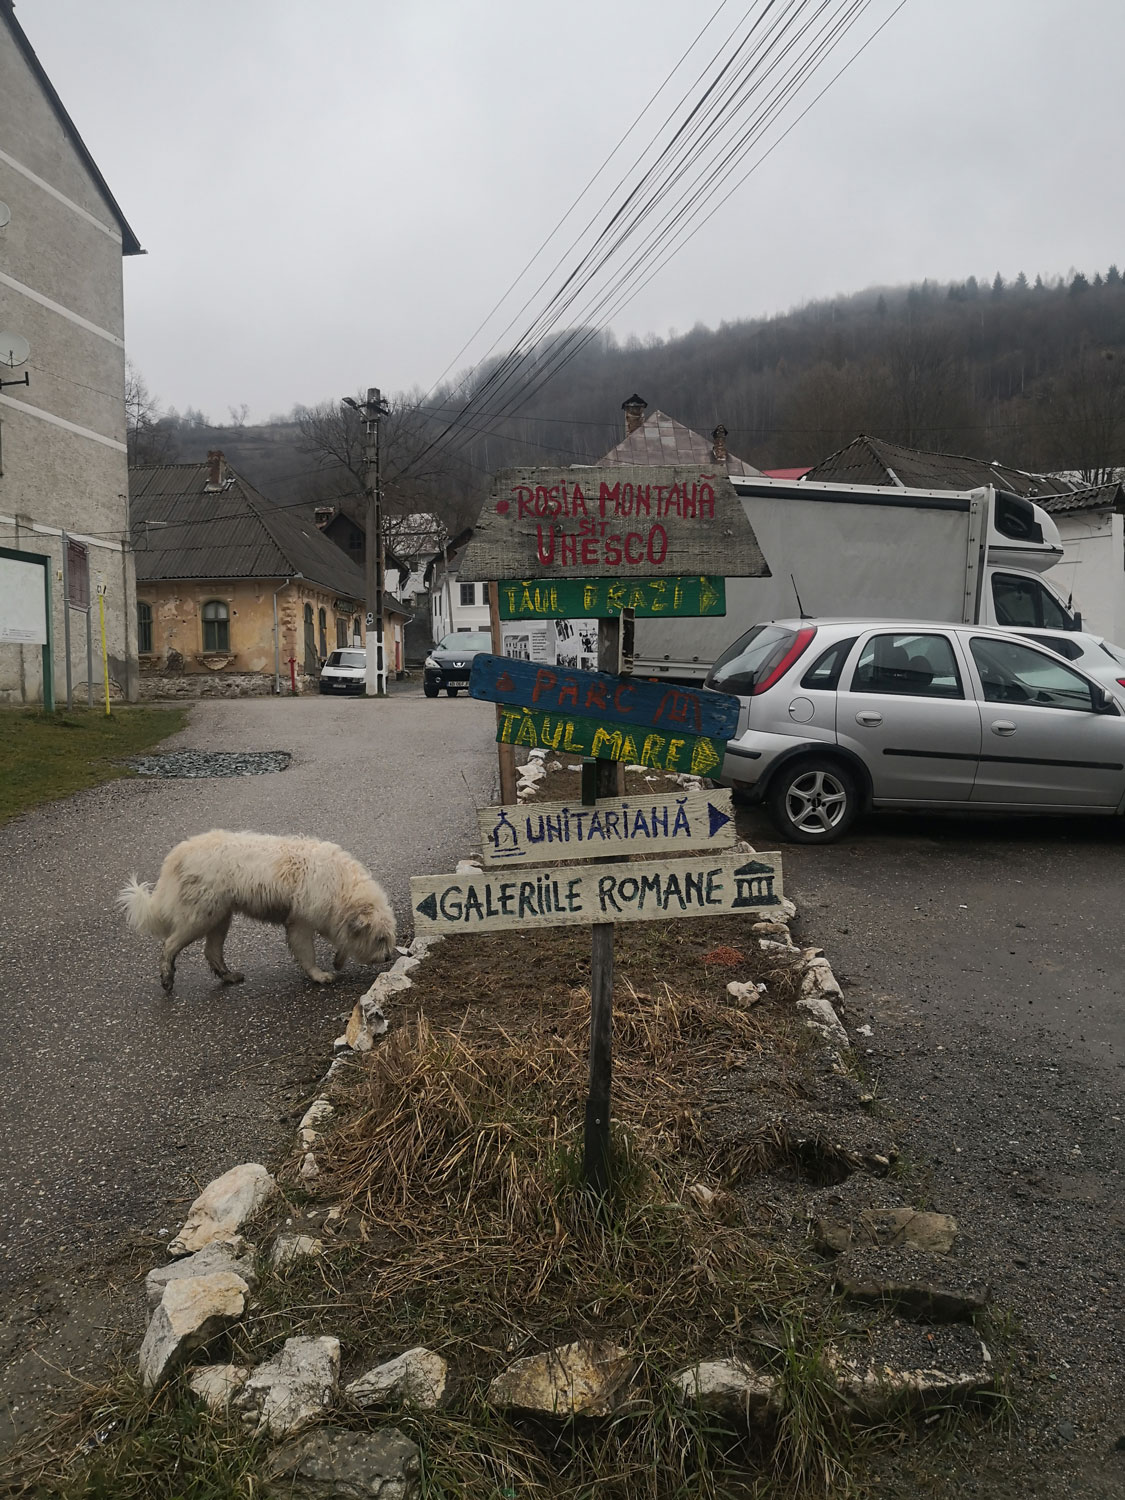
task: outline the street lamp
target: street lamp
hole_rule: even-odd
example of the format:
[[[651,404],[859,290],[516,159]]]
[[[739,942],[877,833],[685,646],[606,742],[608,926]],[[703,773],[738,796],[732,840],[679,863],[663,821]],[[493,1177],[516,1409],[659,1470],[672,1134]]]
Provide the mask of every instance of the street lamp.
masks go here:
[[[386,682],[383,619],[383,599],[385,579],[384,544],[382,530],[382,496],[379,441],[379,421],[390,412],[378,388],[367,389],[366,399],[362,404],[349,396],[342,399],[344,405],[363,417],[365,429],[364,462],[365,520],[365,587],[367,620],[365,690],[367,696],[386,696]],[[372,644],[372,628],[374,628],[374,650]]]

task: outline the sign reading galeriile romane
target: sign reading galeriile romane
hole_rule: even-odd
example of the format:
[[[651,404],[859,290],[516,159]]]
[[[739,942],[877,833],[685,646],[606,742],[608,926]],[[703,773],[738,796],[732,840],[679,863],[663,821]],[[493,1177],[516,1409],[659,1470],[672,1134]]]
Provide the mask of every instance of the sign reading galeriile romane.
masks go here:
[[[505,470],[498,473],[460,564],[459,575],[464,580],[542,579],[560,576],[575,578],[645,578],[662,575],[769,576],[769,570],[745,513],[724,469],[671,466]]]

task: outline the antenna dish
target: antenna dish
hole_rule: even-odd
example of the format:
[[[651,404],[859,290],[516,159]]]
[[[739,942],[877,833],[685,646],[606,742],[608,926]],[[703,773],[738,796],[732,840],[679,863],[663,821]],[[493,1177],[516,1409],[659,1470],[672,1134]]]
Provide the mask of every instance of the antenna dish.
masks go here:
[[[30,354],[30,346],[27,340],[20,335],[6,332],[0,332],[0,363],[12,369],[25,363]]]
[[[11,218],[11,213],[10,209],[6,203],[0,201],[0,229],[6,227]]]

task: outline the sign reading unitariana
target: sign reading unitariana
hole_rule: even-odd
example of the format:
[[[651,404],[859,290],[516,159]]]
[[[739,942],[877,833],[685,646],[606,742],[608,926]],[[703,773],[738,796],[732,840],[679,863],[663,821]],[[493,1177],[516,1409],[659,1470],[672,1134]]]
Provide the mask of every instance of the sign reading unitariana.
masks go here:
[[[703,853],[694,857],[532,871],[413,877],[410,884],[416,935],[472,933],[535,927],[713,916],[730,913],[767,915],[779,905],[783,894],[779,853],[757,853],[753,856]]]
[[[658,794],[599,799],[595,805],[567,802],[491,807],[478,812],[484,863],[489,865],[534,864],[549,861],[597,859],[616,854],[631,857],[648,853],[682,853],[707,847],[716,848],[732,845],[736,838],[730,789],[692,790],[672,795]]]

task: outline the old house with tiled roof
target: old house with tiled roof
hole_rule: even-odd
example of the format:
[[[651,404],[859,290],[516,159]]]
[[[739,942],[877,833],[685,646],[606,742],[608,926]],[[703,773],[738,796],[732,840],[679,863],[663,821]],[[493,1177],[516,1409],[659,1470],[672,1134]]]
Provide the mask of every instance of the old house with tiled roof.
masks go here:
[[[0,332],[5,336],[0,359],[0,549],[47,561],[34,563],[5,555],[3,561],[13,572],[40,573],[50,592],[51,614],[40,608],[33,631],[0,614],[0,701],[37,702],[43,698],[45,660],[61,699],[68,676],[81,702],[90,676],[101,686],[101,663],[87,673],[88,600],[94,599],[94,632],[100,591],[104,602],[109,675],[118,693],[134,698],[137,688],[134,576],[128,544],[123,258],[143,251],[14,13],[11,0],[0,2]],[[66,608],[60,584],[64,570],[74,608]],[[0,588],[11,603],[10,582],[0,564]],[[45,656],[41,639],[49,621],[52,639]]]
[[[144,696],[266,693],[313,686],[325,656],[335,648],[365,642],[363,570],[319,530],[305,505],[274,505],[229,466],[217,450],[204,462],[131,468],[130,497],[137,580],[137,624]],[[410,614],[390,595],[386,599],[384,630],[389,674],[403,671],[403,631]]]
[[[625,437],[599,460],[599,466],[711,465],[720,464],[732,475],[756,476],[761,472],[727,450],[727,429],[720,424],[713,430],[709,439],[659,410],[654,410],[646,416],[647,401],[635,393],[622,403],[626,424]]]

